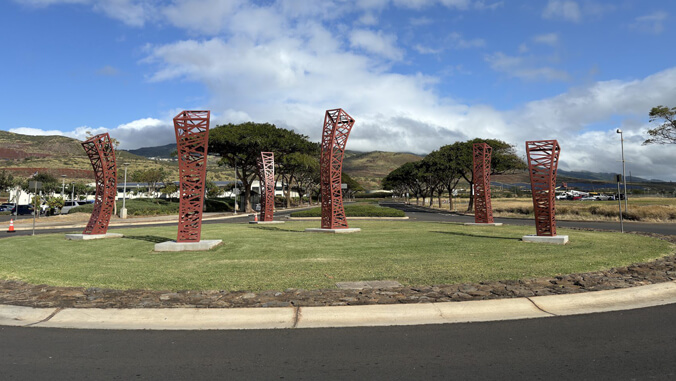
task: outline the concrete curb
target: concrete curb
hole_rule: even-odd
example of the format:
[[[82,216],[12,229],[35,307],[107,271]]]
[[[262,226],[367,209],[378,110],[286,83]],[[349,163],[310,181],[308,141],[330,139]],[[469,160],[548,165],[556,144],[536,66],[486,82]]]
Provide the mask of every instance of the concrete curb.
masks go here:
[[[58,308],[37,308],[0,305],[0,325],[38,327],[90,329],[205,330],[312,328],[438,324],[513,320],[635,309],[676,303],[676,281],[623,289],[572,294],[509,299],[457,302],[381,305],[310,307],[207,309],[199,308],[133,309]]]

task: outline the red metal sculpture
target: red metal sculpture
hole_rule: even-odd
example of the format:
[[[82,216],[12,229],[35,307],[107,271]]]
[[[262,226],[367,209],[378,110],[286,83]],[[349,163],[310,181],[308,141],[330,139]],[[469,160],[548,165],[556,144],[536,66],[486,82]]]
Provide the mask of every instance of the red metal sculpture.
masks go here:
[[[260,221],[265,222],[273,221],[275,188],[274,171],[274,152],[261,152],[261,157],[257,159],[257,164],[260,180],[261,200]]]
[[[526,147],[529,169],[536,226],[536,234],[539,236],[556,236],[555,203],[555,192],[556,174],[560,151],[560,146],[556,140],[546,140],[542,141],[526,141]]]
[[[205,187],[206,168],[210,115],[210,111],[183,111],[173,119],[177,143],[177,149],[179,165],[180,191],[180,197],[178,235],[176,242],[199,242],[201,237],[201,228]]]
[[[322,212],[321,229],[344,229],[348,227],[343,206],[341,185],[342,179],[342,165],[346,142],[355,121],[342,109],[326,110],[322,136],[322,150],[320,164],[320,176]]]
[[[475,223],[494,223],[491,202],[490,180],[491,160],[492,147],[485,143],[475,143],[473,146],[473,169],[474,191]]]
[[[89,235],[102,234],[106,234],[111,217],[113,213],[115,200],[117,195],[117,172],[114,148],[108,133],[104,133],[95,136],[81,143],[90,160],[95,173],[96,191],[94,207],[89,221],[83,233]]]

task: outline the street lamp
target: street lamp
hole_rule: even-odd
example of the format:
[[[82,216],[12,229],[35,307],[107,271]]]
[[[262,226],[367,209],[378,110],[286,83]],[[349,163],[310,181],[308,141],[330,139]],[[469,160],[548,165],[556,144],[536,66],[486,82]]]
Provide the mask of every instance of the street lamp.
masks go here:
[[[62,179],[62,189],[61,196],[65,201],[65,181],[66,175],[61,175]]]
[[[124,168],[124,176],[123,197],[123,205],[120,211],[120,218],[124,218],[123,219],[127,218],[126,201],[126,195],[127,175],[127,169],[130,163],[126,162],[124,164],[123,162]]]
[[[626,183],[625,166],[624,152],[623,145],[623,131],[620,129],[616,129],[616,133],[620,134],[621,140],[621,147],[622,169],[622,173],[624,190],[625,202],[625,215],[627,212],[628,206],[627,187]]]
[[[75,202],[74,197],[74,182],[71,182],[71,192],[72,190],[71,197],[71,201]]]

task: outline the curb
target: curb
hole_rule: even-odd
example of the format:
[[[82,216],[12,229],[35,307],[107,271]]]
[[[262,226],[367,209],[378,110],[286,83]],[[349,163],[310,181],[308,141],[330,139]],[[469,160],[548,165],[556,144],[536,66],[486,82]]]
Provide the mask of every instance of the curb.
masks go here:
[[[415,325],[478,322],[539,318],[635,309],[676,303],[676,281],[621,289],[574,294],[543,296],[524,298],[455,302],[379,305],[259,308],[208,309],[202,308],[124,309],[68,308],[38,308],[7,305],[0,305],[0,326],[46,327],[55,328],[136,330],[218,330],[318,328]]]
[[[407,217],[347,217],[348,220],[407,220],[410,218],[406,216]],[[317,221],[321,220],[321,217],[286,217],[286,220],[293,221]]]

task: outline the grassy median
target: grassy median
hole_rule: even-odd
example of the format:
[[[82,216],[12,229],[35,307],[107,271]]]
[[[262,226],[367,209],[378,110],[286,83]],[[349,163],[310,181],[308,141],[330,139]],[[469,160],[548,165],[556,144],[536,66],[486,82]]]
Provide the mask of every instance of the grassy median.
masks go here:
[[[522,235],[534,233],[534,227],[503,226],[499,227],[466,227],[458,224],[399,221],[354,221],[349,226],[363,228],[361,233],[341,235],[302,232],[307,227],[318,227],[317,222],[288,222],[282,225],[268,226],[241,224],[204,225],[202,239],[222,239],[225,244],[209,252],[158,253],[152,251],[155,243],[176,238],[176,228],[158,227],[114,231],[126,234],[126,238],[92,241],[66,241],[63,234],[14,237],[0,240],[0,278],[21,280],[36,284],[124,289],[197,290],[282,290],[288,288],[318,289],[335,287],[337,281],[396,280],[406,285],[426,285],[526,278],[600,270],[658,258],[674,252],[676,246],[661,240],[630,234],[591,232],[559,229],[559,234],[570,235],[571,242],[565,246],[523,243],[520,239]]]

